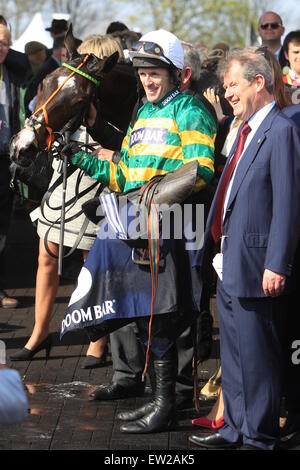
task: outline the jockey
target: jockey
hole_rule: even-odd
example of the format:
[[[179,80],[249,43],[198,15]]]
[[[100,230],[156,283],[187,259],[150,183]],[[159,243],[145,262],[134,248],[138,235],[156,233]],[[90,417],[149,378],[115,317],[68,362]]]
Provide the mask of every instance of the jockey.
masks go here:
[[[93,326],[94,338],[100,335],[101,325],[112,323],[112,330],[132,321],[136,322],[141,340],[148,349],[151,343],[149,373],[153,387],[153,399],[143,407],[131,412],[121,414],[119,418],[126,421],[121,427],[121,431],[131,433],[149,433],[171,428],[175,421],[175,385],[177,373],[177,360],[176,339],[196,318],[200,311],[201,279],[195,248],[189,250],[186,243],[189,238],[185,233],[177,240],[173,233],[158,240],[160,257],[156,259],[150,257],[153,250],[148,250],[148,264],[136,261],[139,251],[118,234],[110,237],[111,225],[104,220],[100,226],[98,236],[89,254],[85,265],[78,279],[78,285],[71,298],[63,324],[61,334],[78,327],[84,328]],[[113,194],[139,190],[154,177],[162,177],[192,162],[197,162],[192,194],[187,201],[193,209],[188,222],[195,222],[196,196],[212,178],[214,169],[214,142],[216,131],[215,122],[200,100],[180,92],[181,74],[184,64],[184,57],[182,45],[176,36],[163,29],[145,34],[130,52],[133,64],[137,71],[140,86],[148,101],[138,109],[135,121],[129,128],[123,141],[119,163],[99,159],[91,154],[79,150],[74,143],[67,145],[62,151],[73,157],[71,162],[105,185],[112,191],[110,205],[116,207],[116,200],[112,200]],[[115,217],[107,209],[108,203],[103,201],[104,211],[109,220]],[[159,274],[157,285],[153,275],[153,266]],[[124,209],[128,218],[130,204]],[[182,213],[179,224],[184,224]],[[151,311],[151,328],[148,322]],[[123,209],[119,208],[121,220]]]

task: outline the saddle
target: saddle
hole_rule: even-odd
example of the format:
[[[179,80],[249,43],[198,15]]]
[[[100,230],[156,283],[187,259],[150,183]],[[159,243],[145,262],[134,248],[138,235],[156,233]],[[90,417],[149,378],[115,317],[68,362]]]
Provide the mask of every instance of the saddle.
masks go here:
[[[197,176],[198,162],[195,160],[183,165],[178,169],[173,172],[170,172],[163,176],[155,187],[153,198],[156,205],[166,205],[171,206],[176,203],[182,203],[190,196],[195,186]]]
[[[140,188],[128,191],[124,193],[116,194],[119,204],[126,203],[127,200],[137,207],[137,212],[143,204],[148,210],[152,201],[154,202],[161,212],[168,210],[175,204],[179,204],[185,201],[191,194],[195,186],[197,175],[198,162],[194,160],[183,165],[175,171],[162,176],[155,176],[150,181]],[[82,205],[82,209],[85,214],[93,223],[98,224],[104,216],[102,211],[99,210],[100,203],[98,197],[90,200]]]

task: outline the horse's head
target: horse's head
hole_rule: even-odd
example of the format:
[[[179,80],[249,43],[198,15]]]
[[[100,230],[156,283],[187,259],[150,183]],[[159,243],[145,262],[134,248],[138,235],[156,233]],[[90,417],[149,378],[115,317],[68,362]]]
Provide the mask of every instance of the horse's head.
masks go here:
[[[76,44],[72,32],[72,26],[70,26],[65,39],[65,43],[70,59],[67,65],[60,67],[46,77],[43,82],[42,89],[37,99],[34,112],[25,122],[24,128],[10,140],[10,158],[22,166],[28,166],[39,151],[50,145],[54,138],[55,132],[62,132],[66,130],[74,132],[82,122],[88,105],[94,96],[96,88],[96,82],[101,80],[114,66],[118,59],[118,52],[107,58],[101,59],[92,54],[79,55],[76,48]]]

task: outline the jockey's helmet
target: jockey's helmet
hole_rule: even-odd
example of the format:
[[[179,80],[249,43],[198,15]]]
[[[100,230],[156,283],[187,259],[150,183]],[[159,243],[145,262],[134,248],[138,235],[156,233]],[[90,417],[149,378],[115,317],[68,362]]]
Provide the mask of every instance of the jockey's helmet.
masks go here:
[[[134,44],[132,49],[129,53],[134,67],[172,67],[182,70],[184,66],[184,52],[180,41],[175,35],[165,30],[161,29],[147,33],[141,37],[139,41]]]

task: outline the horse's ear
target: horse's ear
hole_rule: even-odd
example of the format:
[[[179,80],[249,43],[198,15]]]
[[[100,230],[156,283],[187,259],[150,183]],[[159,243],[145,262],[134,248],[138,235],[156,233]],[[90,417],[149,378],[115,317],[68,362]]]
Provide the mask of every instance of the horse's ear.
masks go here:
[[[71,22],[70,24],[66,34],[64,42],[68,52],[71,59],[74,59],[79,56],[78,52],[77,51],[77,47],[75,39],[73,35],[72,24]]]
[[[118,51],[116,51],[110,56],[104,59],[103,67],[101,70],[101,72],[107,73],[115,66],[118,61],[119,55]]]

